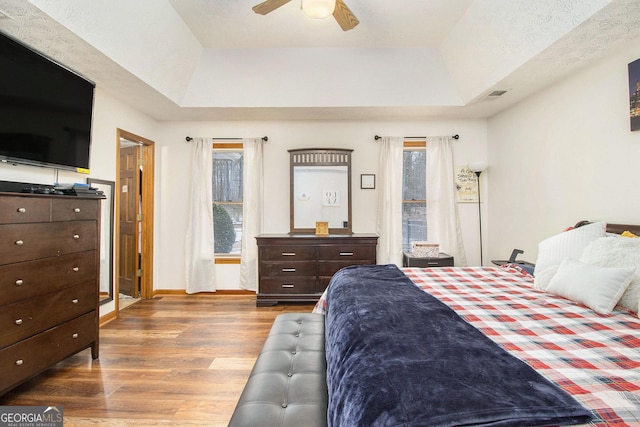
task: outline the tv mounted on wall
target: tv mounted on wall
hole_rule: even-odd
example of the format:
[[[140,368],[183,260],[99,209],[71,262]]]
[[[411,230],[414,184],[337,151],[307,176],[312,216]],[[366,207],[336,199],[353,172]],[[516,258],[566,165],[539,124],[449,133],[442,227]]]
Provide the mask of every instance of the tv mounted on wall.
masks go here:
[[[0,161],[7,163],[16,163],[48,167],[88,173],[90,152],[92,115],[95,84],[46,57],[5,35],[0,34]]]

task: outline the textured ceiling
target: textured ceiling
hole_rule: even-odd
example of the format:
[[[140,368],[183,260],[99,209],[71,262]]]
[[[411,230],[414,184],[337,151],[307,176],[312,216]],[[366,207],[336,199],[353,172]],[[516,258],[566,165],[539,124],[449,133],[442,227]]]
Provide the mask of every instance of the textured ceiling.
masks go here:
[[[334,20],[310,20],[299,9],[299,0],[295,0],[265,16],[254,14],[250,9],[258,0],[109,0],[0,0],[0,10],[11,18],[0,19],[0,31],[12,35],[93,80],[103,90],[158,120],[393,120],[488,117],[615,49],[640,39],[640,2],[636,0],[538,0],[532,3],[509,0],[407,0],[392,3],[388,0],[345,0],[361,23],[350,32],[342,32]],[[318,97],[298,75],[310,74],[333,83],[321,87],[327,96]],[[502,98],[489,101],[484,96],[497,88],[509,90]],[[419,70],[402,74],[398,69],[421,63]],[[242,91],[242,87],[253,87],[257,101]],[[368,86],[375,97],[352,88]],[[409,76],[403,79],[389,79],[386,74]],[[258,67],[254,62],[255,57],[266,57]],[[357,66],[360,60],[378,65]],[[432,67],[422,64],[433,59]],[[237,84],[253,82],[254,86]]]
[[[294,48],[301,47],[378,48],[437,47],[466,12],[473,0],[404,0],[393,3],[389,0],[346,0],[345,3],[360,21],[360,25],[346,33],[341,30],[334,19],[318,20],[306,17],[300,9],[300,0],[293,0],[267,15],[256,15],[250,8],[263,0],[239,0],[233,2],[234,6],[229,8],[230,0],[168,0],[193,32],[204,48]]]

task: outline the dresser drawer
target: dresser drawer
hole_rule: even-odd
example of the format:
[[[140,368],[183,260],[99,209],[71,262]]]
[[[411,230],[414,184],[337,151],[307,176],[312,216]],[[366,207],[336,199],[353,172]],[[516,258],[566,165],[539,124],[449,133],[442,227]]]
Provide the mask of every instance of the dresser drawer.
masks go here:
[[[371,264],[375,264],[375,262],[368,260],[353,260],[349,261],[318,261],[318,276],[332,276],[339,270],[346,267],[356,265]]]
[[[316,278],[298,277],[270,277],[268,278],[261,278],[259,284],[259,293],[270,294],[310,294],[317,293]]]
[[[372,260],[375,264],[376,254],[376,247],[372,245],[351,245],[348,244],[344,245],[323,245],[319,247],[319,255],[318,259],[323,260]]]
[[[316,261],[289,261],[287,262],[272,261],[268,262],[260,262],[260,275],[265,276],[311,276],[315,277],[317,273]]]
[[[94,249],[97,244],[97,221],[74,221],[71,222],[23,224],[0,225],[0,260],[4,264],[57,256],[64,254],[80,252]]]
[[[23,197],[15,196],[13,197],[0,197],[0,224],[19,223],[46,222],[50,221],[51,209],[51,201],[47,199],[41,198]]]
[[[97,274],[95,251],[87,251],[81,253],[64,255],[56,257],[5,265],[0,265],[0,307],[9,304],[35,296],[56,291],[69,286],[95,279]]]
[[[52,202],[52,211],[51,215],[52,221],[64,221],[87,220],[98,218],[99,206],[99,200],[75,199],[54,199]]]
[[[68,356],[88,347],[97,340],[97,326],[96,312],[94,311],[43,332],[30,338],[0,350],[0,371],[2,375],[0,379],[0,395],[17,384],[39,373]]]
[[[0,311],[0,348],[29,337],[41,331],[46,330],[58,324],[88,312],[96,309],[97,293],[95,281],[78,285],[55,292],[43,295],[2,307]]]
[[[277,246],[269,246],[259,247],[261,261],[300,261],[312,259],[316,259],[317,255],[316,247],[310,246]]]

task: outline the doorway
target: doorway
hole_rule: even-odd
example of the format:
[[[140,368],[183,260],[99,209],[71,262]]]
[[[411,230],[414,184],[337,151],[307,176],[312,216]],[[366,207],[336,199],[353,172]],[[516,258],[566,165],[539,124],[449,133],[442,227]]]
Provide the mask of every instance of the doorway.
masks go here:
[[[118,293],[119,297],[116,301],[116,311],[142,298],[148,299],[153,297],[153,234],[154,142],[118,128],[117,133],[117,194],[117,208],[118,216],[116,237],[117,259],[116,268]]]

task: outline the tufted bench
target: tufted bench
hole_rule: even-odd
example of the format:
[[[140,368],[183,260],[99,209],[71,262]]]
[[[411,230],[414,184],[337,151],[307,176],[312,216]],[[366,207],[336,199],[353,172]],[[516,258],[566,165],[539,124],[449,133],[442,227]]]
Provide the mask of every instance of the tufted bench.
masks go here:
[[[327,426],[327,404],[326,365],[324,340],[324,316],[320,314],[304,313],[286,313],[278,316],[275,320],[259,356],[253,368],[230,421],[229,426],[233,427],[280,426],[300,427]]]

